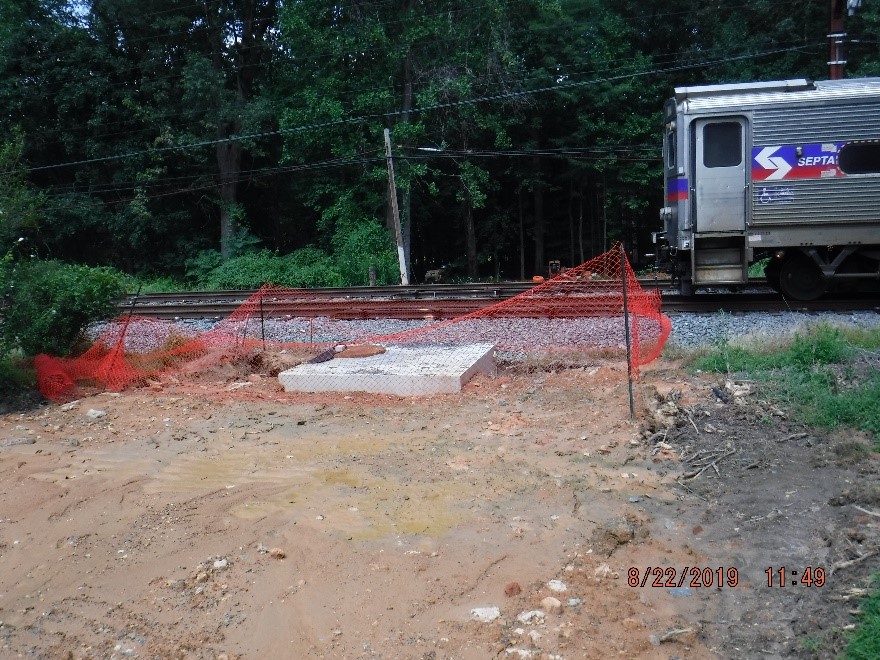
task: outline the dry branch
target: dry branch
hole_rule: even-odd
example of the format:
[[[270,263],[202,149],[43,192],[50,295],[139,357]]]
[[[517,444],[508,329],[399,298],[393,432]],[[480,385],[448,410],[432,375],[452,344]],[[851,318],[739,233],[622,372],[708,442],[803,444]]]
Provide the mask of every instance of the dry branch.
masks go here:
[[[875,549],[855,559],[835,563],[831,568],[831,572],[832,574],[839,570],[849,568],[862,562],[865,560],[878,554],[878,549]]]
[[[712,460],[700,465],[698,470],[695,470],[682,476],[681,479],[686,480],[694,479],[699,476],[705,471],[711,467],[720,476],[717,466],[718,462],[736,453],[736,449],[734,448],[717,457]]]
[[[869,515],[877,517],[880,517],[880,512],[876,512],[871,510],[869,510],[857,505],[852,505],[853,507],[862,512]]]
[[[677,629],[671,630],[663,634],[658,640],[662,643],[671,640],[678,636],[686,634],[695,632],[694,628],[686,628],[684,629]]]

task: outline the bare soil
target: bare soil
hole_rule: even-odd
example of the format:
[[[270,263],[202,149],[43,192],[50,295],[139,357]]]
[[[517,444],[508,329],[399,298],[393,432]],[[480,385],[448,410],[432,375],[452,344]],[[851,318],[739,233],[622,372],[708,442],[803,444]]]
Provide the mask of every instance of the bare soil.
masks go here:
[[[867,438],[855,433],[824,434],[789,422],[784,412],[734,384],[698,379],[661,360],[645,371],[636,386],[636,420],[630,421],[625,367],[613,361],[580,368],[478,376],[459,394],[412,399],[367,395],[291,395],[280,392],[275,378],[234,369],[189,385],[168,381],[120,394],[95,394],[63,406],[27,401],[0,416],[0,657],[44,658],[675,658],[832,657],[840,651],[868,573],[877,566],[880,517],[880,463]]]

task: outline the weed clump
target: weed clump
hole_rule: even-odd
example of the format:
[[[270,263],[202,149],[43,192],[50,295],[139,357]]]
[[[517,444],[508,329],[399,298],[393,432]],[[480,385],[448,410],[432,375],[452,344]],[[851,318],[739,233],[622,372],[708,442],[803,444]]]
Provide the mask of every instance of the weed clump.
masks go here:
[[[686,361],[692,368],[704,371],[741,375],[756,381],[767,396],[789,406],[802,423],[830,429],[850,426],[880,436],[880,390],[880,374],[871,361],[877,357],[871,350],[880,344],[880,329],[852,331],[823,324],[794,335],[789,344],[767,349],[734,346],[725,341],[719,342],[712,350]]]

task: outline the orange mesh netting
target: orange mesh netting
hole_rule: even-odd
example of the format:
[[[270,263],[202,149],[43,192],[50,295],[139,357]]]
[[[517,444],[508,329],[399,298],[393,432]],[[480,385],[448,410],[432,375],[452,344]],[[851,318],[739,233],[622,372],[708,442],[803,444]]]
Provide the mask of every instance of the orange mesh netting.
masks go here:
[[[669,319],[661,313],[660,291],[642,289],[620,247],[614,249],[514,297],[444,321],[357,318],[364,314],[357,300],[347,301],[341,314],[339,301],[320,299],[315,292],[265,285],[223,320],[206,330],[185,322],[162,321],[135,316],[123,316],[107,324],[88,351],[73,359],[39,355],[35,360],[39,389],[48,399],[58,401],[74,398],[78,387],[86,386],[113,391],[150,383],[152,379],[171,378],[179,383],[200,377],[211,368],[247,357],[265,361],[266,354],[279,354],[291,366],[340,344],[365,344],[402,347],[439,347],[494,344],[497,359],[512,363],[545,355],[561,357],[572,363],[573,356],[626,355],[623,278],[626,277],[631,349],[630,365],[636,375],[639,367],[658,357],[672,328]],[[392,310],[395,302],[385,301],[385,309]]]

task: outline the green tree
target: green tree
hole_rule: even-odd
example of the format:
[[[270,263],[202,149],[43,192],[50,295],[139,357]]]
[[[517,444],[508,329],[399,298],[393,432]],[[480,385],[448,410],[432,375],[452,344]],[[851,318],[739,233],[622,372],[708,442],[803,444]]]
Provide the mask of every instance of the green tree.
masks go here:
[[[548,258],[584,259],[614,239],[625,239],[633,250],[655,224],[659,204],[659,109],[675,85],[826,75],[827,6],[790,0],[706,4],[691,0],[643,3],[630,0],[526,0],[351,2],[249,0],[0,0],[0,144],[15,145],[15,174],[8,177],[7,189],[27,193],[18,203],[6,192],[6,205],[27,210],[6,223],[6,245],[24,231],[33,250],[63,260],[183,276],[187,263],[203,263],[260,247],[285,256],[312,244],[354,282],[365,278],[369,263],[385,264],[391,240],[383,129],[391,129],[405,252],[416,270],[459,260],[471,276],[501,264],[543,272]],[[870,1],[848,22],[850,74],[877,74],[878,5]],[[355,255],[358,242],[369,247],[370,254]]]
[[[0,143],[0,253],[6,253],[24,241],[33,240],[39,230],[40,214],[39,210],[44,201],[44,195],[29,184],[26,177],[26,172],[21,160],[24,144],[24,135],[20,129],[15,128],[9,141]]]
[[[0,116],[0,129],[19,123],[28,137],[24,158],[34,167],[32,180],[48,192],[44,241],[48,252],[74,259],[163,268],[184,262],[180,254],[219,245],[225,256],[231,254],[250,216],[263,217],[274,214],[260,213],[264,183],[252,174],[278,162],[270,140],[236,138],[275,129],[274,86],[268,79],[278,53],[272,42],[276,0],[229,0],[182,4],[169,0],[92,0],[88,2],[28,0],[25,7],[0,24],[11,25],[0,61],[0,105],[7,111]],[[252,198],[242,200],[243,183]]]
[[[351,163],[343,176],[318,174],[311,179],[310,205],[323,211],[319,228],[325,242],[332,241],[339,226],[346,232],[387,215],[384,162],[380,160],[383,128],[391,125],[394,147],[409,157],[403,161],[398,178],[403,192],[404,235],[412,229],[408,219],[412,186],[434,194],[454,180],[458,230],[445,232],[465,252],[469,275],[477,276],[478,252],[475,212],[484,206],[491,179],[489,171],[462,155],[451,169],[437,162],[415,159],[414,148],[421,145],[449,153],[508,144],[504,103],[473,105],[472,100],[510,87],[516,58],[510,44],[510,24],[507,3],[494,0],[476,7],[454,2],[355,3],[340,5],[308,0],[284,6],[281,23],[283,36],[293,54],[292,86],[300,91],[300,103],[285,113],[281,124],[292,133],[285,146],[288,159],[305,163],[328,155]]]
[[[849,40],[845,47],[848,64],[847,75],[854,77],[880,76],[880,28],[880,3],[872,1],[863,3],[855,15],[847,18],[846,28],[849,36]]]

